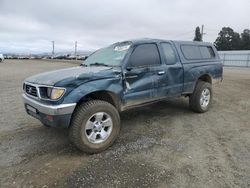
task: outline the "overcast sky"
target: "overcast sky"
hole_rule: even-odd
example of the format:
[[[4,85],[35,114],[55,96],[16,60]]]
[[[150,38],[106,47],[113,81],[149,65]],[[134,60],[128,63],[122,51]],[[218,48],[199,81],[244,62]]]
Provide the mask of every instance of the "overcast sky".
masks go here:
[[[147,0],[50,0],[0,0],[0,53],[14,52],[27,53],[51,52],[52,46],[50,41],[55,40],[55,52],[66,50],[74,51],[74,41],[78,40],[78,46],[79,50],[91,50],[108,45],[115,42],[129,39],[140,38],[158,38],[180,40],[193,40],[195,27],[204,24],[206,34],[204,37],[204,41],[214,42],[220,29],[224,26],[232,27],[235,31],[240,32],[246,28],[250,28],[250,0]]]

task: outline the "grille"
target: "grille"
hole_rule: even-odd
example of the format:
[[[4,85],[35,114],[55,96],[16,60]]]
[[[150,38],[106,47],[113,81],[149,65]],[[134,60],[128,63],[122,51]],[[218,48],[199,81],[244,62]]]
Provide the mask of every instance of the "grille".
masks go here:
[[[37,93],[37,88],[34,86],[26,84],[25,87],[25,92],[30,95],[37,97],[38,96]]]

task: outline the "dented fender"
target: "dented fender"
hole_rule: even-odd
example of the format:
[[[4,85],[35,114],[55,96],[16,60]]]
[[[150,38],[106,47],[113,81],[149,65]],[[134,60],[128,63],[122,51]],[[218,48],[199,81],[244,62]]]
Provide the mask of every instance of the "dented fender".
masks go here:
[[[111,92],[112,93],[118,96],[119,96],[120,99],[123,93],[122,80],[122,79],[120,75],[117,75],[119,76],[101,79],[92,80],[84,83],[71,91],[68,95],[64,97],[64,99],[63,103],[78,103],[81,99],[90,94],[94,92],[103,91]]]

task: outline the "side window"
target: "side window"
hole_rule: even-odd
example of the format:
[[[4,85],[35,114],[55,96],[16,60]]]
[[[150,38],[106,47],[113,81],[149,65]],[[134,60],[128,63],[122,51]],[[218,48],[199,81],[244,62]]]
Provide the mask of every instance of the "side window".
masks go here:
[[[209,52],[207,47],[205,46],[201,46],[200,49],[201,54],[203,59],[207,59],[212,57],[211,56]]]
[[[175,64],[177,61],[176,53],[175,52],[171,45],[172,44],[166,43],[161,43],[161,44],[165,58],[167,64]]]
[[[213,47],[207,46],[200,46],[200,48],[201,54],[203,59],[210,59],[215,57],[215,54],[212,48]]]
[[[138,46],[137,46],[133,52],[132,53],[130,57],[130,65],[133,66],[139,67],[142,66],[159,65],[160,63],[160,59],[158,50],[156,45],[154,44],[143,44]]]
[[[202,59],[201,57],[201,53],[198,46],[190,45],[182,45],[181,48],[184,55],[186,59],[187,59],[191,60]]]
[[[214,58],[215,56],[215,54],[213,48],[210,46],[208,46],[206,47],[209,53],[209,58]]]

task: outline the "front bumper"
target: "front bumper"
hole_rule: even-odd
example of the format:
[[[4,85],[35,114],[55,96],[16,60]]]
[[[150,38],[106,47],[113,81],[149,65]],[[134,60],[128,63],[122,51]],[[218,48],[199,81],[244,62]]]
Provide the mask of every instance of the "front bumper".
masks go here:
[[[55,127],[67,127],[69,126],[72,114],[76,106],[76,103],[65,104],[55,105],[49,105],[43,104],[23,94],[23,99],[25,108],[27,113],[32,116],[40,120],[43,124]]]

